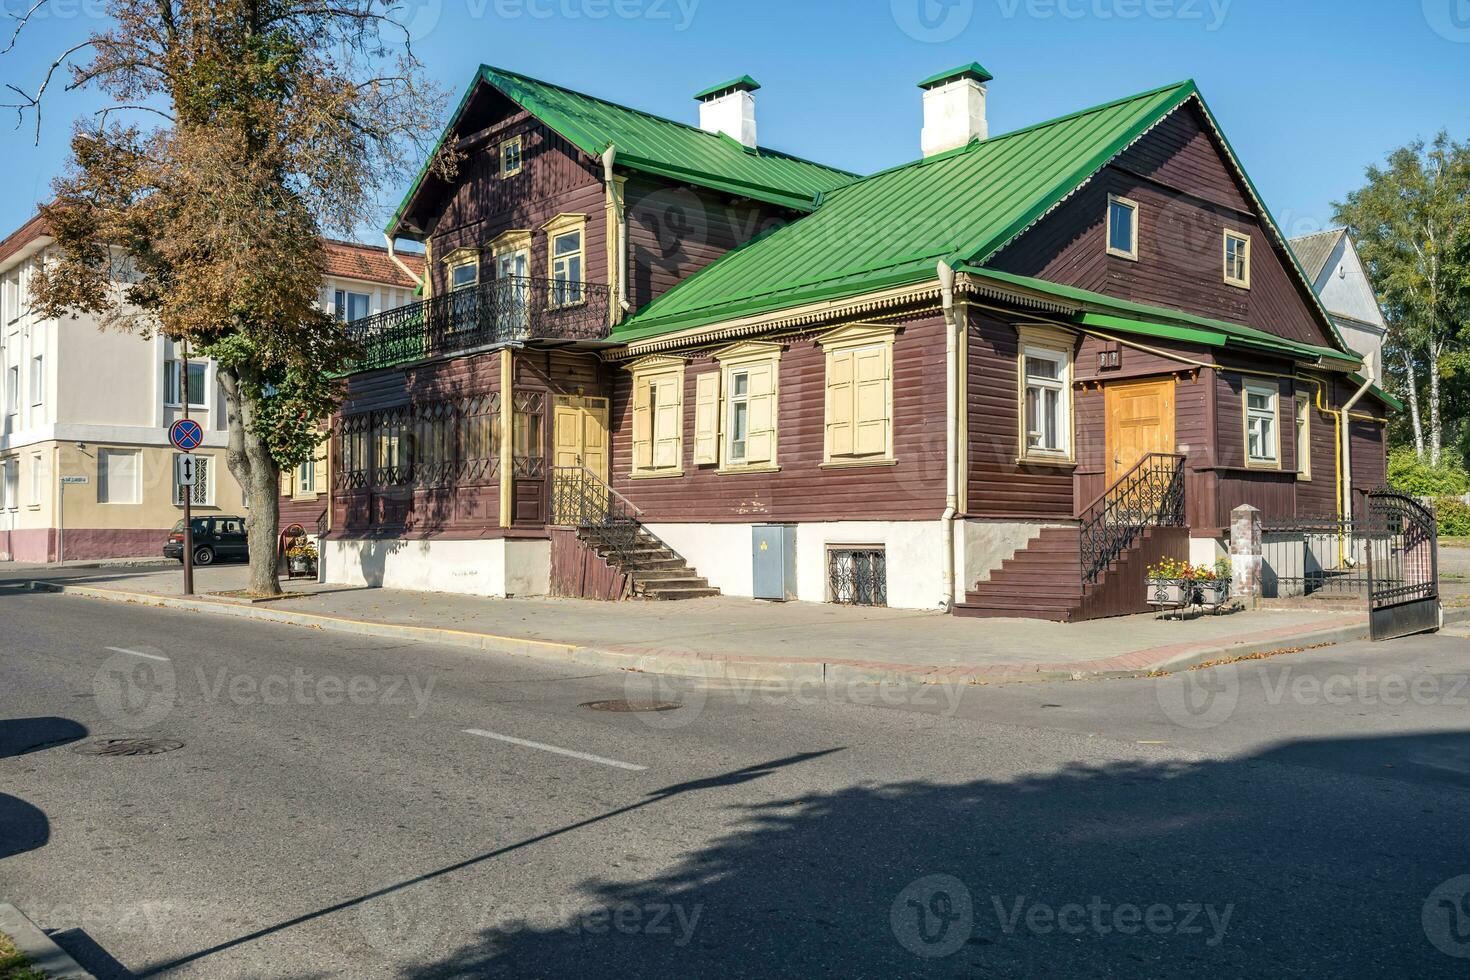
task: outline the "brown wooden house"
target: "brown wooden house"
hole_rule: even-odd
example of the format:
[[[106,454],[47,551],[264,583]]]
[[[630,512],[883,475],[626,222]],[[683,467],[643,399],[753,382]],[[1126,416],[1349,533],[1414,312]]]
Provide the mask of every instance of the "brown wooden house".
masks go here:
[[[989,73],[975,64],[924,81],[923,159],[864,178],[764,149],[755,142],[754,81],[746,77],[700,92],[701,127],[686,126],[496,68],[481,68],[444,136],[467,155],[456,181],[421,178],[391,222],[389,236],[424,243],[426,300],[355,324],[364,352],[334,431],[332,515],[323,559],[331,579],[482,593],[682,597],[712,594],[952,608],[959,613],[1080,618],[1138,609],[1143,564],[1162,556],[1214,559],[1234,508],[1248,502],[1275,519],[1350,514],[1360,492],[1384,482],[1383,417],[1392,400],[1363,376],[1192,82],[1179,83],[992,138],[984,121]]]

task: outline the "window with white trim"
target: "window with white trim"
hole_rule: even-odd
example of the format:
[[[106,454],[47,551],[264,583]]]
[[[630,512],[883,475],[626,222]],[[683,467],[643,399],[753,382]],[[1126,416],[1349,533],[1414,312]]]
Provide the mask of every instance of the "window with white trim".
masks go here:
[[[1250,288],[1250,236],[1227,229],[1224,233],[1224,282],[1242,288]]]
[[[349,323],[370,315],[371,298],[370,294],[343,290],[334,290],[334,315],[337,320]]]
[[[307,459],[298,465],[295,475],[295,485],[294,490],[296,495],[315,495],[317,491],[317,461],[313,459]]]
[[[554,219],[545,226],[549,248],[548,264],[551,274],[552,284],[548,305],[554,308],[579,304],[585,300],[585,256],[584,252],[586,216],[578,214],[564,214]]]
[[[676,476],[682,473],[682,445],[684,364],[654,360],[633,370],[633,460],[632,475],[637,476]]]
[[[1297,394],[1295,401],[1296,458],[1298,478],[1304,480],[1311,480],[1310,396],[1305,394]]]
[[[98,502],[102,504],[135,504],[141,501],[140,480],[140,454],[138,450],[100,449],[98,453],[98,479],[97,484]]]
[[[523,144],[521,136],[515,136],[502,142],[499,147],[500,161],[500,178],[506,178],[520,173],[523,168]]]
[[[1249,466],[1277,466],[1279,458],[1279,413],[1278,402],[1279,392],[1276,385],[1247,383],[1243,392],[1245,421],[1246,461]]]
[[[3,279],[3,289],[0,293],[0,321],[8,325],[17,321],[21,314],[21,298],[19,271],[15,270],[5,275]]]
[[[1109,194],[1108,205],[1107,236],[1107,254],[1136,261],[1138,257],[1138,230],[1139,208],[1136,202]]]
[[[38,354],[31,358],[30,393],[32,406],[38,406],[44,403],[45,389],[45,374],[44,355]]]
[[[721,363],[718,419],[721,433],[719,440],[721,468],[727,470],[771,470],[777,466],[777,394],[779,346],[758,342],[738,345],[715,356]]]
[[[478,285],[479,265],[477,258],[469,258],[458,261],[449,267],[449,285],[451,291],[474,288]]]
[[[1072,451],[1071,358],[1069,351],[1027,343],[1021,347],[1021,456],[1025,458],[1070,459]]]
[[[188,367],[188,395],[191,408],[203,409],[208,407],[207,376],[207,362],[190,360]],[[181,360],[174,359],[165,363],[165,406],[177,408],[182,407]]]
[[[43,455],[39,453],[32,453],[30,461],[29,502],[30,507],[39,507],[43,501],[45,492],[45,464]]]
[[[0,463],[0,505],[7,509],[14,510],[19,507],[19,462],[17,457],[11,457]]]
[[[179,454],[175,454],[173,469],[173,486],[174,502],[176,506],[183,506],[187,494],[191,504],[195,506],[211,506],[214,500],[212,456],[196,455],[196,464],[195,481],[192,487],[180,486],[178,482],[178,468],[175,461]]]
[[[7,369],[5,379],[5,397],[6,413],[10,415],[18,414],[19,406],[20,370],[18,365],[10,365]]]

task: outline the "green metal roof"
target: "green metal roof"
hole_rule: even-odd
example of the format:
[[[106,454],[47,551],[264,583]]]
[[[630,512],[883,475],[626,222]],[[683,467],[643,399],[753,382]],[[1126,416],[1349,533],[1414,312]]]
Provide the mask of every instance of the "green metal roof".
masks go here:
[[[441,146],[454,133],[459,119],[480,83],[491,85],[591,157],[600,157],[610,144],[616,146],[618,167],[641,171],[803,211],[813,210],[822,193],[851,182],[858,175],[764,148],[747,148],[732,138],[607,101],[503,69],[482,65],[465,93],[439,141]],[[397,235],[400,222],[419,190],[428,171],[427,161],[385,231]]]
[[[763,87],[749,75],[744,75],[738,78],[705,89],[695,94],[693,98],[697,100],[702,100],[723,92],[733,90],[755,91]]]
[[[922,89],[926,89],[964,77],[972,77],[982,82],[993,80],[994,76],[976,61],[947,71],[938,73],[920,82],[918,86]]]
[[[668,291],[613,331],[613,341],[629,342],[740,316],[772,311],[800,304],[933,279],[937,261],[981,263],[1018,235],[1157,122],[1197,92],[1189,80],[982,141],[859,180],[825,194],[818,210],[730,253]]]

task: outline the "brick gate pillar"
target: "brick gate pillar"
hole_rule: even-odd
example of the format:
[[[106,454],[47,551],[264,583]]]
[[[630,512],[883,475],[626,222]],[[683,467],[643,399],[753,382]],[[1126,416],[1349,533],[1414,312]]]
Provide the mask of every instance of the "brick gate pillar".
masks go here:
[[[1261,515],[1258,509],[1249,505],[1243,505],[1232,510],[1231,519],[1230,552],[1232,568],[1232,594],[1242,600],[1248,608],[1254,608],[1258,605],[1262,590],[1261,585],[1263,560],[1262,553]]]

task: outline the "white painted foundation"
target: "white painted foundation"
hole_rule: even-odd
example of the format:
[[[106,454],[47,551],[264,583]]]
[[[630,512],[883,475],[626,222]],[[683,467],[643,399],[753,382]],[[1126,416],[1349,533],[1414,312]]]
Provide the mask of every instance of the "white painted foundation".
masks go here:
[[[1189,541],[1189,563],[1196,565],[1212,565],[1220,558],[1228,556],[1227,542],[1220,539],[1191,537]]]
[[[465,594],[491,597],[540,596],[549,593],[550,563],[550,541],[543,539],[502,539],[467,541],[443,540],[327,540],[321,550],[323,579],[326,583]]]

